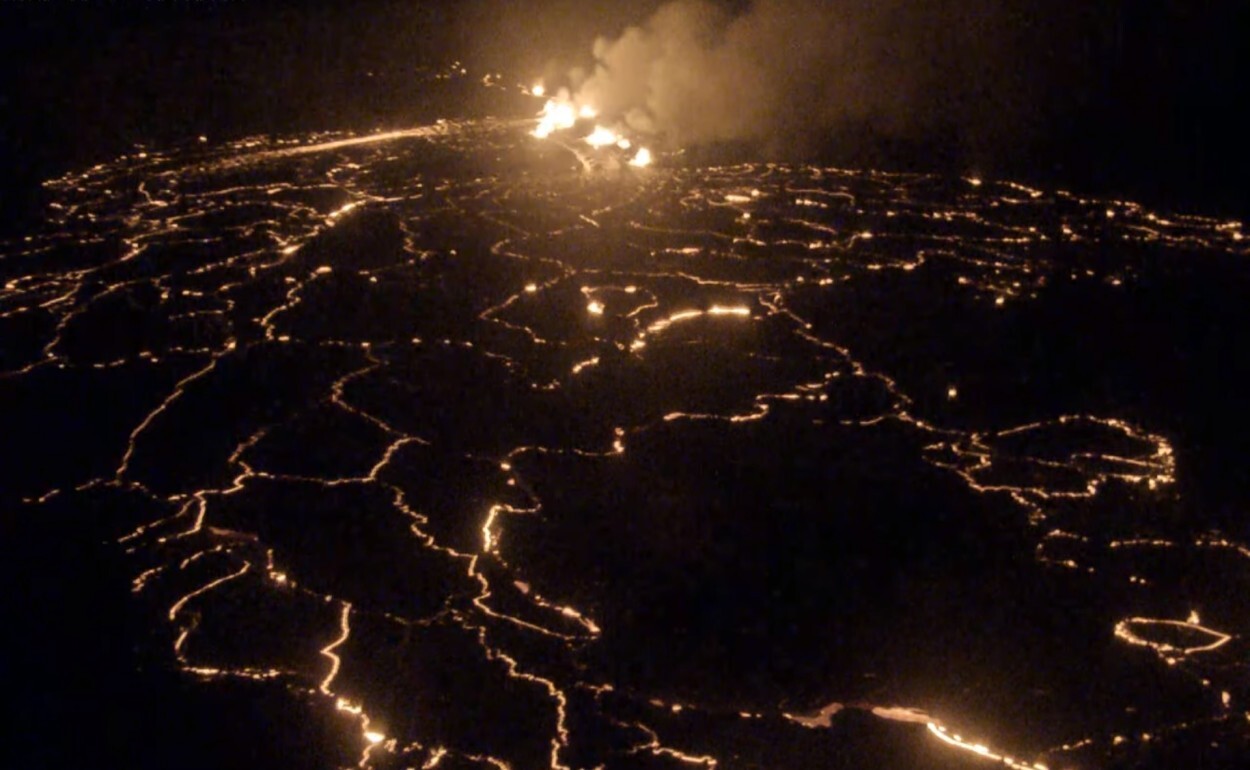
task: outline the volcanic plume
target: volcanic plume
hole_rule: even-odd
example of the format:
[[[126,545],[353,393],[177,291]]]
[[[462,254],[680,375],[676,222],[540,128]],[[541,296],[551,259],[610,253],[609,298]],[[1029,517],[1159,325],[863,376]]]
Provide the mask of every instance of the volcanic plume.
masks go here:
[[[632,132],[660,136],[669,148],[712,142],[751,142],[767,149],[801,153],[843,129],[865,129],[885,135],[919,134],[957,123],[962,134],[982,134],[981,125],[1000,124],[1005,114],[1017,115],[1022,88],[1007,85],[1004,51],[1008,38],[991,3],[942,0],[917,9],[915,3],[849,1],[818,5],[792,0],[758,0],[738,9],[708,0],[676,0],[659,8],[650,18],[615,37],[600,37],[593,43],[593,67],[569,72],[574,105],[591,107],[604,121],[619,121]]]

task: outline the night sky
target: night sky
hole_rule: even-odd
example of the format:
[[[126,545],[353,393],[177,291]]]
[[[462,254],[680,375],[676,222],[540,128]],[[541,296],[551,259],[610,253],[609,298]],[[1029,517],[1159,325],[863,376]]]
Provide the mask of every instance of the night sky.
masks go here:
[[[233,2],[3,3],[3,79],[0,88],[0,159],[7,179],[3,205],[9,220],[30,206],[29,186],[54,172],[107,159],[139,142],[164,143],[202,134],[226,140],[255,132],[409,126],[439,110],[414,87],[416,70],[461,59],[478,71],[501,70],[519,80],[587,63],[594,36],[618,34],[626,24],[642,21],[660,3],[551,0],[521,4],[476,0],[470,2],[237,0]],[[1245,100],[1250,54],[1243,42],[1250,27],[1250,8],[1240,2],[1099,2],[1061,11],[1051,4],[1016,0],[993,4],[968,2],[900,3],[900,26],[950,22],[952,40],[966,27],[989,41],[949,76],[965,82],[958,104],[898,136],[871,124],[830,136],[818,152],[839,165],[976,171],[1230,214],[1246,211],[1247,121],[1237,106]],[[901,71],[927,67],[903,53]]]

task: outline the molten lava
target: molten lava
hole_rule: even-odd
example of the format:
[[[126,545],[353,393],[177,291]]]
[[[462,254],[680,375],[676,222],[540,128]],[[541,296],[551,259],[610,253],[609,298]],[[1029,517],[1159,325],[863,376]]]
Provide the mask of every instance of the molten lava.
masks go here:
[[[535,138],[546,139],[558,132],[572,129],[579,120],[593,120],[599,116],[598,110],[588,104],[577,105],[566,89],[561,89],[556,95],[547,99],[538,115],[538,123],[531,133]],[[584,142],[597,150],[614,147],[622,151],[628,151],[634,148],[634,142],[617,130],[596,123],[592,132],[583,138]],[[646,147],[639,147],[627,163],[639,168],[651,165],[653,161],[652,153]],[[530,96],[542,97],[547,93],[545,88],[540,82],[529,89]]]

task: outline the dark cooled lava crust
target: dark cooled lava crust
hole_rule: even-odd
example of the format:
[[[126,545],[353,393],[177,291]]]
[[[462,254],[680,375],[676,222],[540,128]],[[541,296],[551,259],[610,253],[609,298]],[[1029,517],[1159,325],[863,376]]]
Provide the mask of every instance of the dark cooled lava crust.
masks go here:
[[[479,119],[370,136],[316,135],[136,154],[52,181],[47,226],[0,246],[0,430],[9,446],[0,476],[13,536],[31,551],[12,565],[53,619],[36,624],[19,656],[72,697],[52,710],[84,728],[107,761],[152,766],[596,767],[980,767],[986,754],[1016,768],[1232,766],[1247,753],[1246,590],[1250,557],[1244,525],[1246,416],[1236,373],[1247,361],[1248,243],[1239,224],[1003,182],[780,165],[633,168],[578,162],[567,141],[537,141],[529,123]],[[15,739],[24,756],[66,760],[33,716]]]

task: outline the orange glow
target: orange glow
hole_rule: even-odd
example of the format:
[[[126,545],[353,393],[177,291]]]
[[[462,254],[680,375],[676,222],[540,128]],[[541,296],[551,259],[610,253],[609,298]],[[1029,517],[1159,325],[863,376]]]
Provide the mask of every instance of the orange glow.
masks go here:
[[[343,216],[360,206],[360,201],[352,201],[330,213],[325,220],[327,225],[332,225]]]
[[[1001,763],[1015,770],[1048,770],[1046,765],[1039,763],[1028,763],[1018,761],[1010,757],[992,752],[989,748],[982,744],[965,741],[960,736],[949,733],[947,729],[933,722],[928,722],[927,727],[930,733],[947,744]]]
[[[633,158],[629,161],[630,165],[637,167],[646,167],[652,164],[652,153],[646,148],[642,146],[637,152]]]
[[[924,712],[918,709],[897,706],[885,707],[878,706],[871,709],[871,713],[880,718],[894,721],[921,724],[930,724],[929,716]]]
[[[713,305],[706,311],[692,309],[677,312],[667,318],[654,321],[646,330],[646,334],[654,334],[664,331],[674,324],[706,315],[713,316],[731,316],[743,318],[750,318],[750,308],[743,306],[731,306]],[[632,350],[642,346],[637,344],[641,339],[630,346]]]
[[[540,121],[532,133],[536,138],[546,138],[556,131],[570,128],[576,123],[577,115],[573,105],[566,100],[552,98],[548,100],[540,113]]]
[[[331,694],[330,687],[337,675],[341,665],[341,658],[334,651],[350,637],[350,618],[351,604],[344,602],[340,617],[340,636],[324,648],[319,653],[329,659],[331,663],[330,669],[319,688],[322,693]],[[350,710],[346,701],[340,699],[336,705],[341,710]]]
[[[845,708],[843,704],[835,702],[827,705],[813,715],[796,715],[787,713],[783,714],[789,720],[808,728],[826,728],[832,726],[832,717],[839,713]]]
[[[854,329],[818,323],[820,302],[835,302],[834,290],[856,294],[864,273],[880,270],[879,279],[909,278],[921,273],[927,257],[941,266],[942,281],[969,287],[967,295],[988,313],[1010,300],[1015,308],[1035,299],[1048,280],[1062,281],[1072,268],[1019,245],[1081,237],[1097,245],[1100,238],[1175,244],[1190,251],[1232,251],[1242,225],[1180,216],[1163,219],[1125,202],[1075,201],[1057,192],[1053,200],[1068,202],[1054,212],[1060,220],[1029,228],[1026,217],[995,213],[1043,193],[967,176],[952,194],[945,179],[931,200],[929,178],[860,174],[843,178],[842,171],[760,163],[738,167],[699,167],[697,158],[655,154],[660,172],[605,174],[606,180],[580,180],[566,172],[575,156],[594,168],[619,173],[624,165],[646,166],[654,160],[645,142],[612,113],[595,111],[554,84],[516,82],[512,93],[542,113],[520,122],[498,119],[346,139],[347,134],[321,134],[307,140],[253,140],[232,160],[188,167],[196,183],[178,191],[176,167],[161,153],[135,210],[121,218],[111,206],[77,202],[108,185],[134,190],[130,175],[57,183],[70,195],[55,221],[100,221],[86,233],[91,240],[125,226],[122,264],[160,246],[159,237],[174,232],[176,242],[213,243],[209,254],[229,259],[221,274],[212,263],[195,266],[185,289],[182,272],[151,281],[167,311],[159,318],[190,318],[193,333],[200,317],[214,319],[206,334],[171,335],[168,343],[132,355],[145,372],[150,363],[172,359],[178,374],[165,379],[147,415],[135,415],[120,466],[74,490],[89,491],[94,486],[148,498],[153,517],[121,540],[132,555],[132,590],[151,593],[181,671],[207,677],[277,677],[299,688],[350,725],[351,740],[377,756],[398,747],[396,759],[433,766],[448,753],[409,729],[411,713],[383,713],[371,726],[365,712],[384,705],[357,693],[357,657],[370,654],[366,640],[391,638],[383,627],[399,623],[405,634],[431,624],[453,628],[475,665],[507,668],[508,681],[550,697],[533,708],[543,710],[541,748],[551,741],[551,770],[565,767],[559,754],[566,745],[564,687],[580,711],[594,706],[583,699],[612,687],[583,680],[566,662],[555,660],[566,647],[578,655],[600,633],[596,622],[565,602],[581,602],[585,594],[562,594],[559,574],[549,583],[525,572],[530,533],[517,531],[522,522],[545,522],[549,502],[535,490],[522,458],[541,455],[594,458],[591,461],[621,471],[627,449],[633,455],[656,439],[657,414],[665,421],[720,421],[727,427],[780,413],[784,424],[811,416],[811,425],[884,424],[907,432],[911,458],[950,475],[972,493],[992,492],[990,504],[1006,510],[1026,561],[1100,574],[1097,579],[1129,584],[1138,613],[1163,606],[1175,587],[1139,588],[1171,579],[1153,567],[1156,554],[1135,552],[1168,547],[1168,564],[1208,548],[1222,578],[1226,560],[1250,555],[1250,547],[1195,528],[1173,540],[1157,539],[1151,523],[1127,522],[1110,541],[1073,501],[1136,485],[1125,494],[1151,503],[1147,490],[1172,484],[1177,465],[1164,438],[1123,422],[1074,413],[1012,428],[994,419],[983,430],[921,407],[942,397],[940,379],[920,394],[853,356]],[[554,419],[508,422],[505,433],[463,457],[487,478],[481,487],[447,490],[470,508],[453,529],[404,490],[403,448],[431,445],[403,423],[402,409],[377,409],[385,395],[370,390],[372,381],[391,379],[396,360],[391,328],[373,337],[372,326],[339,340],[298,320],[324,318],[319,302],[334,302],[342,276],[368,287],[404,286],[406,289],[439,290],[411,267],[436,269],[447,249],[435,240],[444,229],[424,225],[426,214],[468,217],[475,251],[509,265],[497,287],[492,282],[463,304],[478,316],[463,335],[450,331],[426,341],[410,336],[419,353],[451,351],[493,368],[463,367],[466,377],[507,371],[509,391],[542,400],[540,412],[560,413]],[[162,479],[151,490],[152,456],[168,444],[169,431],[217,388],[217,380],[237,377],[236,358],[226,354],[244,347],[250,357],[281,348],[282,355],[300,355],[282,342],[333,353],[333,384],[310,391],[311,399],[289,418],[323,409],[370,432],[364,464],[298,472],[269,464],[269,451],[253,451],[270,428],[281,443],[288,417],[248,420],[251,437],[235,436],[235,448],[197,491],[180,479]],[[251,503],[259,484],[299,486],[300,494],[358,486],[425,560],[436,560],[456,573],[447,581],[448,601],[425,617],[392,616],[380,607],[352,617],[354,606],[338,596],[340,581],[315,577],[281,537],[269,544],[264,530],[235,531],[222,526],[250,527],[230,513],[230,494]],[[1183,594],[1204,605],[1204,616],[1182,604],[1165,615],[1175,620],[1110,615],[1100,629],[1104,641],[1142,665],[1167,671],[1155,655],[1202,679],[1216,718],[1249,719],[1235,680],[1243,636],[1221,600],[1212,601],[1198,590],[1222,585],[1197,584]],[[550,165],[560,173],[518,180],[484,171],[480,179],[428,174],[420,167],[391,184],[369,164],[405,159],[400,148],[381,144],[402,137],[447,135],[454,147],[501,157],[528,141],[527,131],[556,140],[552,152],[570,156]],[[51,326],[41,358],[6,377],[20,377],[35,367],[129,367],[127,352],[120,359],[98,363],[93,356],[77,363],[70,326],[93,318],[94,278],[78,268],[9,279],[5,290],[33,297],[28,309],[46,311],[63,322]],[[234,616],[221,616],[220,602],[261,596],[245,608],[248,620],[268,612],[270,601],[303,612],[303,602],[317,602],[317,628],[309,638],[287,638],[279,629],[281,671],[248,667],[244,661],[213,669],[216,643],[232,629]],[[941,759],[978,763],[970,753],[1025,770],[1039,770],[996,752],[1025,751],[1013,744],[999,745],[987,722],[982,737],[993,747],[960,736],[932,715],[898,705],[835,704],[796,717],[765,708],[764,720],[780,716],[805,727],[831,727],[843,708],[908,723],[903,729]],[[365,208],[398,212],[394,246],[366,266],[316,256],[316,237],[337,225],[349,227]],[[247,175],[221,174],[232,187],[205,193],[200,168],[364,144],[369,152],[345,152],[296,176],[262,174],[263,183]],[[583,400],[580,395],[634,395],[633,378],[668,377],[664,391],[640,390],[647,408],[590,415],[592,421],[558,419],[579,409],[613,407],[610,398]],[[657,742],[646,746],[648,728],[627,725],[629,747],[619,753],[714,766],[715,757],[689,756]],[[1186,726],[1153,721],[1120,728],[1128,741],[1146,740],[1147,725],[1155,742]],[[1132,267],[1070,271],[1126,288],[1141,280]],[[734,382],[739,360],[804,364]],[[704,704],[663,704],[664,729],[681,719],[704,720]],[[960,374],[946,374],[948,407],[980,400],[982,387],[963,393]],[[505,761],[452,749],[447,762],[508,767]],[[249,279],[263,278],[265,292],[236,305],[235,292]],[[1084,740],[1109,749],[1111,728],[1092,726]],[[478,497],[487,488],[507,484],[509,505]],[[714,383],[709,397],[675,398],[694,384]],[[772,432],[744,431],[730,437],[735,443],[771,439]],[[719,743],[676,744],[687,752],[721,752]],[[761,718],[749,711],[718,707],[715,717]],[[59,241],[43,237],[28,249],[59,248]],[[681,321],[703,318],[662,339],[659,335]],[[1046,729],[1046,745],[1057,742],[1062,724]],[[1089,537],[1053,529],[1056,524],[1086,529]],[[976,736],[974,724],[955,721],[960,733]],[[1053,762],[1058,749],[1025,756]],[[886,198],[901,208],[878,218]],[[859,385],[871,385],[872,399],[855,397]],[[548,303],[568,313],[544,318]],[[429,451],[445,455],[450,448],[438,442]],[[854,384],[848,391],[831,387],[836,380]],[[766,270],[754,270],[760,254],[769,262]],[[673,436],[696,426],[670,425]],[[698,368],[697,378],[669,376]],[[260,348],[252,331],[262,331],[267,344]],[[600,429],[620,421],[614,437]],[[315,431],[339,424],[316,420]],[[138,278],[118,285],[122,296]],[[474,273],[447,272],[448,281]],[[281,548],[279,572],[271,548]],[[730,747],[721,761],[736,764]],[[606,319],[606,303],[613,302],[613,319]],[[699,350],[713,350],[705,359],[696,360]]]
[[[1117,623],[1114,632],[1116,637],[1132,645],[1151,648],[1170,664],[1192,655],[1216,650],[1230,641],[1233,636],[1199,625],[1197,613],[1191,613],[1190,620],[1182,621],[1136,617],[1126,619]],[[1158,628],[1182,630],[1195,637],[1194,644],[1183,646],[1161,641],[1154,641],[1144,636],[1153,628]],[[1200,639],[1206,643],[1198,643]]]
[[[662,319],[650,325],[647,330],[648,333],[656,333],[664,330],[675,323],[697,317],[703,314],[701,310],[689,310],[676,313],[666,319]]]
[[[622,140],[621,136],[612,130],[602,126],[596,125],[592,133],[586,137],[583,141],[593,147],[600,148],[616,144]]]
[[[495,520],[499,513],[504,510],[504,506],[500,505],[492,505],[489,510],[487,517],[482,527],[483,541],[483,547],[482,552],[487,553],[494,552],[498,542],[493,530]]]
[[[583,370],[589,367],[597,366],[600,362],[600,357],[594,357],[577,363],[573,366],[571,371],[574,375],[578,374]]]

